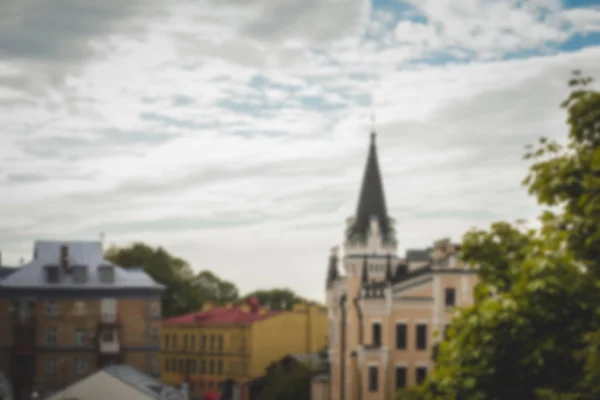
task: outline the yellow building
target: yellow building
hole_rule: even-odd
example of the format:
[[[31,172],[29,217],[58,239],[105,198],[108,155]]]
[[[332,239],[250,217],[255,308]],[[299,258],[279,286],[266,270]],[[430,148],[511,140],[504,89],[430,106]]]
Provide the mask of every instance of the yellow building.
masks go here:
[[[263,374],[266,367],[271,363],[290,353],[309,353],[321,350],[327,345],[328,324],[326,311],[314,303],[296,305],[291,311],[270,311],[259,306],[257,300],[253,299],[240,307],[230,306],[214,308],[206,304],[202,311],[164,320],[162,324],[161,337],[161,376],[163,381],[172,384],[188,382],[192,396],[196,396],[221,391],[226,381],[236,383],[241,390],[240,397],[245,399],[244,383]]]

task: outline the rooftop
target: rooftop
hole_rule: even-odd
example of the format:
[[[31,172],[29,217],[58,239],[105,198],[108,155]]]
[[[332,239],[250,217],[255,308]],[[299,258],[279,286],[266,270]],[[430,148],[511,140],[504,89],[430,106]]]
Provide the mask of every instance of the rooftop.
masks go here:
[[[200,311],[184,315],[168,318],[163,320],[163,324],[181,325],[249,325],[255,322],[269,318],[279,314],[279,311],[270,311],[254,309],[255,310],[247,310],[241,307],[220,307],[218,308],[211,308],[210,310]]]
[[[138,269],[127,270],[104,259],[102,243],[98,241],[36,241],[34,245],[33,260],[16,269],[0,280],[0,288],[11,289],[59,289],[63,290],[76,289],[126,289],[133,288],[162,290],[164,286],[155,282],[148,274]],[[44,271],[46,267],[61,267],[58,272],[59,276],[56,282],[49,283]],[[111,282],[101,281],[100,276],[101,267],[114,267],[114,278]],[[80,266],[87,270],[85,280],[76,281],[72,269]],[[67,268],[62,264],[67,259]]]
[[[156,379],[126,364],[122,364],[118,365],[112,365],[104,368],[103,371],[131,386],[151,397],[158,399],[180,399],[182,396],[179,391],[169,386],[162,383]]]

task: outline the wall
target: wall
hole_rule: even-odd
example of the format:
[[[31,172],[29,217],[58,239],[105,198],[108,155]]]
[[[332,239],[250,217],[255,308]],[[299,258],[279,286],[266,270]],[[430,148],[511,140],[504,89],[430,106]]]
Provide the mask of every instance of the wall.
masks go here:
[[[78,379],[97,369],[96,335],[100,316],[100,299],[64,299],[56,298],[57,312],[55,316],[48,313],[49,300],[40,299],[35,302],[33,313],[35,317],[36,370],[35,383],[41,387],[61,387]],[[121,326],[121,345],[125,350],[125,361],[140,370],[148,373],[159,372],[152,370],[152,359],[155,358],[154,365],[158,368],[158,342],[153,340],[147,333],[151,324],[160,324],[151,320],[160,321],[160,308],[158,317],[148,315],[148,299],[118,299],[117,305]],[[2,298],[0,316],[0,324],[3,328],[0,332],[0,345],[4,351],[0,358],[0,368],[10,372],[10,361],[8,356],[13,342],[13,314],[7,311],[12,303]],[[56,329],[57,341],[55,345],[48,344],[47,337],[49,329]],[[84,330],[84,340],[82,344],[76,343],[75,334],[77,330]],[[53,372],[47,369],[51,360],[57,364],[57,371]],[[84,370],[77,373],[75,364],[83,362]]]
[[[266,367],[271,363],[289,354],[305,354],[322,350],[327,344],[328,321],[326,312],[318,309],[316,305],[301,305],[292,311],[288,311],[254,323],[251,329],[251,357],[249,374],[251,378],[263,375]]]
[[[233,379],[238,382],[246,380],[248,376],[248,359],[250,355],[249,342],[249,327],[237,326],[214,326],[204,327],[185,325],[176,326],[165,324],[161,330],[161,352],[160,363],[161,379],[166,383],[173,385],[181,383],[187,378],[189,379],[191,392],[197,395],[208,392],[218,391],[226,379]],[[213,351],[210,350],[210,336],[215,337],[215,346]],[[219,336],[223,341],[223,348],[219,350],[218,343]],[[217,368],[220,361],[223,368],[220,374]],[[214,363],[213,373],[210,372],[210,362]],[[201,347],[203,336],[205,340],[205,348]],[[166,348],[166,337],[169,337],[169,346]],[[173,337],[176,337],[176,346],[173,346]],[[187,336],[187,347],[183,344]]]

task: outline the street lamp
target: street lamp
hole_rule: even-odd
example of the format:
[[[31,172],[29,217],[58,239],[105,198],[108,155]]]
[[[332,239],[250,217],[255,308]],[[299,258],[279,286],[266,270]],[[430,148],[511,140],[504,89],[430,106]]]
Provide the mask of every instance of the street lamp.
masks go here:
[[[31,397],[33,400],[38,399],[39,395],[37,391],[33,391],[31,395]]]

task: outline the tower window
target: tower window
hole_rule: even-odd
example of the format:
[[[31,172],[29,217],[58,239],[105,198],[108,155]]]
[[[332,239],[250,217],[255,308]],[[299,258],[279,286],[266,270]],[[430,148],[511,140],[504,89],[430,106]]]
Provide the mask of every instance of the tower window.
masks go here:
[[[400,389],[406,387],[407,379],[407,371],[406,367],[402,366],[398,366],[397,368],[396,366],[396,389]]]
[[[456,292],[454,288],[446,288],[445,291],[445,303],[446,307],[451,307],[456,305]]]
[[[422,384],[425,380],[427,376],[427,367],[417,367],[416,372],[416,381],[417,385],[418,385]]]
[[[368,369],[368,377],[369,383],[368,381],[369,391],[372,392],[377,392],[378,390],[378,367],[376,366],[370,366]]]
[[[396,326],[396,347],[398,350],[402,350],[406,349],[407,339],[407,325],[404,323],[398,323]]]
[[[423,324],[418,324],[416,327],[417,338],[416,339],[416,344],[417,350],[425,350],[427,347],[427,325]]]
[[[376,322],[372,324],[372,344],[377,347],[381,346],[381,324],[377,322]]]

